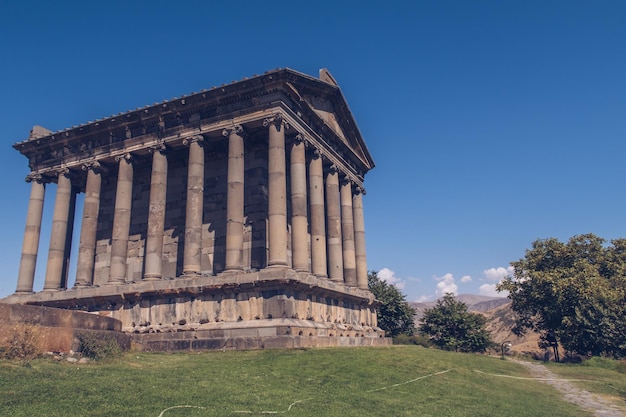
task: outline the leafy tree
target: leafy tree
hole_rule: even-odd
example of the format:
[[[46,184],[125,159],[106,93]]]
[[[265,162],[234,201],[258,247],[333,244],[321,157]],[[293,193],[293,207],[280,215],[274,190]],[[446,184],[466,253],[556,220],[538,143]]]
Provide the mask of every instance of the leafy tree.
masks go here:
[[[388,337],[394,337],[400,334],[412,335],[414,331],[414,323],[413,318],[415,314],[415,310],[406,301],[405,297],[396,286],[390,284],[378,278],[377,271],[370,271],[368,274],[368,285],[370,290],[376,298],[381,303],[377,311],[378,326],[383,329]]]
[[[626,239],[612,240],[611,245],[605,246],[605,240],[592,234],[573,236],[567,243],[551,238],[533,242],[532,248],[526,251],[525,257],[511,264],[514,269],[514,276],[505,278],[498,286],[499,291],[508,291],[513,310],[517,316],[514,332],[520,336],[530,329],[540,333],[540,348],[559,343],[569,352],[582,355],[622,357],[626,356],[626,272]]]
[[[456,299],[452,293],[446,293],[433,308],[426,310],[423,317],[423,323],[420,328],[420,333],[429,337],[432,343],[439,348],[446,350],[466,352],[483,352],[493,344],[489,333],[485,328],[486,318],[479,314],[469,312],[466,304]]]

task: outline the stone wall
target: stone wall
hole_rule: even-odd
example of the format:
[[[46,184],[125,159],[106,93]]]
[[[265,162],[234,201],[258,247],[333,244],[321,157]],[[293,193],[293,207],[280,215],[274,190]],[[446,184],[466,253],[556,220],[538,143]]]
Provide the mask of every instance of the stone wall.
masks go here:
[[[46,307],[25,305],[0,303],[0,346],[8,343],[19,326],[31,326],[34,330],[35,336],[40,349],[47,352],[67,352],[79,349],[77,335],[82,332],[106,333],[115,335],[121,346],[126,349],[130,347],[130,337],[121,332],[122,324],[119,320],[109,317],[77,311]]]

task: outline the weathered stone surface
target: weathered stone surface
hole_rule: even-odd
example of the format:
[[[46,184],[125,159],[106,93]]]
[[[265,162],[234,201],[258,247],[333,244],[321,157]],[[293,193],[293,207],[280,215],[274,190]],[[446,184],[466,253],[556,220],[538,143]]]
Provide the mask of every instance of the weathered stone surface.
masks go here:
[[[42,351],[57,352],[68,352],[79,348],[77,335],[83,332],[91,332],[112,334],[123,348],[130,348],[130,339],[128,335],[121,332],[122,326],[120,321],[112,318],[85,312],[46,307],[0,303],[0,345],[8,342],[12,336],[16,326],[21,325],[31,326],[34,330],[36,339]]]

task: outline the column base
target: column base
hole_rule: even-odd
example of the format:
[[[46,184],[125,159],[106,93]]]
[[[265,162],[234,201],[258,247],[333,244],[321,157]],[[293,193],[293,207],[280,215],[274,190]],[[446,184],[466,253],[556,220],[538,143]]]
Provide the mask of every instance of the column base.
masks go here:
[[[289,265],[286,263],[275,263],[271,264],[268,264],[267,268],[271,268],[273,269],[277,268],[286,269],[290,269]]]
[[[160,275],[145,275],[142,279],[142,281],[157,281],[162,279],[162,276]]]

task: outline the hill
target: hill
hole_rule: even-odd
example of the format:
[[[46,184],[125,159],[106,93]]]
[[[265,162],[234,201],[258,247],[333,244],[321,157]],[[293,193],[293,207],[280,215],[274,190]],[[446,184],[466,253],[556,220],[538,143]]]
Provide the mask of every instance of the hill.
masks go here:
[[[526,369],[517,363],[483,355],[463,354],[413,346],[388,346],[390,347],[198,352],[170,354],[133,352],[107,363],[97,362],[79,366],[47,360],[33,360],[28,367],[0,360],[0,416],[35,416],[68,417],[74,416],[195,417],[282,414],[301,417],[453,416],[457,417],[500,416],[533,417],[543,415],[554,417],[583,417],[589,414],[562,399],[556,390],[548,390],[543,382],[528,379]],[[124,387],[120,389],[103,389],[103,387]],[[616,376],[610,382],[620,384]]]
[[[537,353],[541,352],[537,344],[539,337],[536,333],[530,332],[523,336],[517,336],[513,333],[512,329],[514,325],[514,313],[510,308],[510,299],[501,297],[492,297],[470,294],[462,294],[456,297],[456,299],[468,305],[468,310],[482,314],[487,317],[487,330],[492,334],[492,340],[498,344],[506,342],[511,342],[513,352],[526,353]],[[415,321],[416,327],[419,327],[425,310],[436,306],[436,301],[423,303],[415,302],[408,302],[416,310]]]
[[[468,306],[469,311],[478,312],[484,312],[495,309],[502,305],[510,303],[509,298],[499,297],[493,297],[471,294],[463,294],[456,296],[456,299],[464,303]],[[425,310],[433,307],[436,305],[436,301],[430,302],[409,302],[409,305],[416,310],[416,323],[418,323],[421,319]]]

